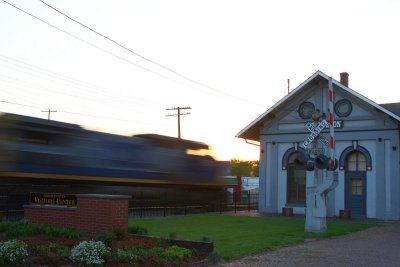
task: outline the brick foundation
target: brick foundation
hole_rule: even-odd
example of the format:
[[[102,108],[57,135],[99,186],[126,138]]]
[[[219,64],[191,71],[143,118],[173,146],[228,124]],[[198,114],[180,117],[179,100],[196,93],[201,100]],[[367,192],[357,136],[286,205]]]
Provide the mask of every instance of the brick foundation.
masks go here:
[[[47,205],[24,205],[24,215],[27,220],[32,223],[45,224],[74,228],[78,230],[93,232],[98,232],[111,231],[116,228],[121,229],[127,232],[128,228],[128,204],[130,196],[114,195],[81,194],[76,196],[77,198],[77,207],[71,207]]]

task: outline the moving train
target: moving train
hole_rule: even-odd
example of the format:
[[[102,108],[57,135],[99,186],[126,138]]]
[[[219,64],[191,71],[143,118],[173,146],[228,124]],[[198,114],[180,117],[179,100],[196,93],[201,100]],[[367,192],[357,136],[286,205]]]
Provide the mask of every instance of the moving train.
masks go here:
[[[123,136],[88,130],[78,125],[42,119],[7,113],[1,113],[0,118],[0,182],[3,188],[18,190],[24,188],[28,191],[68,191],[68,193],[116,193],[129,194],[134,191],[145,190],[157,191],[161,188],[166,189],[206,192],[220,192],[223,187],[219,179],[220,173],[220,163],[209,156],[201,156],[188,153],[189,149],[193,151],[208,149],[207,144],[186,140],[179,140],[175,138],[153,134],[145,134],[133,136]],[[56,185],[65,185],[60,190]]]

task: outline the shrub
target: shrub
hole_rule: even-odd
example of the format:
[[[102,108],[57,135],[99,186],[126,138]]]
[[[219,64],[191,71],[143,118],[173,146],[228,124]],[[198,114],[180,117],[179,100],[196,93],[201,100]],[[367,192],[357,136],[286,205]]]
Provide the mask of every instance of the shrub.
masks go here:
[[[23,241],[15,240],[8,240],[10,241],[5,241],[0,243],[0,264],[14,264],[21,263],[25,262],[28,256],[27,246]]]
[[[11,224],[10,222],[4,221],[0,221],[0,234],[5,232],[10,228]]]
[[[128,233],[133,234],[144,235],[148,235],[148,230],[146,228],[138,226],[128,226]]]
[[[52,243],[47,244],[49,245],[39,245],[31,247],[30,249],[33,254],[40,254],[45,255],[51,258],[59,258],[65,260],[69,258],[70,251],[68,246],[60,244]]]
[[[102,266],[106,259],[111,256],[110,249],[105,246],[102,242],[98,241],[82,241],[81,243],[74,247],[71,251],[70,259],[75,263],[81,266]]]
[[[144,247],[136,246],[138,247],[133,247],[129,249],[130,253],[131,253],[138,256],[139,257],[148,257],[150,253],[150,250],[148,249],[142,248]]]
[[[20,238],[29,236],[40,233],[40,226],[38,225],[32,225],[28,223],[24,222],[18,222],[16,223],[10,223],[4,232],[4,236],[9,239]]]
[[[112,232],[113,232],[114,235],[116,240],[123,240],[127,238],[127,233],[124,229],[120,228],[114,228]]]
[[[118,262],[125,263],[133,264],[137,262],[139,257],[139,256],[135,254],[135,250],[131,249],[117,249],[117,251],[116,253]]]
[[[96,240],[99,241],[103,242],[106,246],[110,247],[112,243],[112,242],[115,238],[115,235],[113,233],[107,232],[102,232],[98,234],[97,233]]]
[[[49,238],[57,238],[61,237],[71,239],[79,238],[83,236],[83,233],[80,232],[76,230],[69,228],[63,227],[49,226],[47,225],[42,229],[42,233],[46,234]]]
[[[142,257],[146,258],[152,255],[154,255],[154,253],[152,250],[156,248],[148,249],[146,249],[140,246],[136,246],[134,247],[122,249],[120,250],[124,250],[127,253],[129,253],[138,257]],[[158,248],[157,248],[155,249],[160,249]]]
[[[36,224],[32,224],[21,220],[20,222],[14,223],[0,222],[0,233],[4,233],[5,238],[10,239],[26,237],[38,234],[46,234],[48,239],[60,237],[70,238],[70,239],[82,237],[83,233],[73,229],[46,225]]]
[[[122,263],[126,263],[133,264],[137,263],[141,257],[150,260],[150,259],[155,260],[154,264],[159,265],[163,265],[167,263],[178,263],[188,257],[192,256],[192,251],[188,249],[176,246],[172,246],[164,250],[164,249],[160,247],[156,247],[149,249],[145,249],[142,247],[134,247],[122,249],[118,249],[116,254],[118,262]]]
[[[137,247],[126,248],[128,249],[122,249],[127,253],[129,253],[138,257],[142,257],[147,258],[154,256],[160,257],[164,250],[160,247],[155,247],[148,249],[144,248],[140,246],[135,246]]]
[[[49,246],[50,250],[55,252],[61,259],[68,259],[70,252],[69,247],[65,245],[58,244],[52,243],[50,243]]]
[[[166,261],[180,262],[181,261],[186,258],[190,257],[192,255],[192,251],[189,249],[176,246],[172,246],[168,248],[162,253],[160,258],[161,258]]]

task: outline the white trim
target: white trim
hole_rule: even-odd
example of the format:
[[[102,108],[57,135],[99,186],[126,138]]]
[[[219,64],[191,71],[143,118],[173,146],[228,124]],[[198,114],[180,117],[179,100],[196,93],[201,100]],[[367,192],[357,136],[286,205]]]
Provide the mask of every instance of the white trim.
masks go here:
[[[234,136],[239,138],[243,134],[255,125],[269,114],[271,113],[278,107],[290,98],[292,97],[306,85],[311,81],[318,76],[320,76],[328,80],[330,77],[319,70],[307,79],[301,84],[280,100],[270,108],[258,117],[252,122],[238,133]],[[335,85],[358,98],[371,105],[375,108],[383,112],[392,117],[398,121],[400,121],[400,117],[394,114],[366,97],[347,87],[343,85],[339,82],[333,79],[332,80],[334,85]]]
[[[317,77],[320,72],[321,71],[318,71],[315,73],[305,81],[293,90],[287,95],[280,100],[270,108],[262,114],[247,126],[236,135],[236,137],[238,137],[249,129],[257,123],[263,118],[273,111],[273,110],[279,106],[283,103],[298,91],[304,86],[316,77]]]
[[[271,170],[272,172],[271,163],[271,157],[272,159],[271,152],[272,148],[271,147],[271,143],[266,143],[266,147],[265,151],[266,159],[265,179],[266,180],[265,187],[265,192],[266,198],[265,200],[266,208],[270,208],[271,204]]]
[[[385,192],[385,210],[388,214],[391,210],[391,168],[390,170],[391,164],[391,156],[390,158],[391,151],[391,147],[390,140],[388,139],[384,141],[384,147],[385,151],[384,154],[385,164],[384,168]]]

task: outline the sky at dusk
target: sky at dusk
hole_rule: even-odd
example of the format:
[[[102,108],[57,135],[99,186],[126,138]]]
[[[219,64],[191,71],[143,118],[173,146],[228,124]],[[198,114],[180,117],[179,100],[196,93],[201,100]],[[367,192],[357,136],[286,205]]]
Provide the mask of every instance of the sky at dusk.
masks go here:
[[[50,119],[83,125],[89,128],[126,135],[144,133],[154,133],[177,137],[177,117],[171,116],[174,112],[166,109],[177,107],[191,107],[190,114],[181,117],[181,138],[205,142],[212,147],[215,158],[226,161],[232,158],[258,159],[259,148],[234,137],[237,133],[287,94],[289,78],[291,90],[319,70],[339,81],[339,72],[349,72],[350,88],[377,103],[400,102],[398,79],[400,56],[400,1],[391,0],[369,1],[324,1],[210,0],[125,0],[106,1],[98,0],[0,0],[0,111],[42,118],[47,118],[46,110],[54,110]]]

